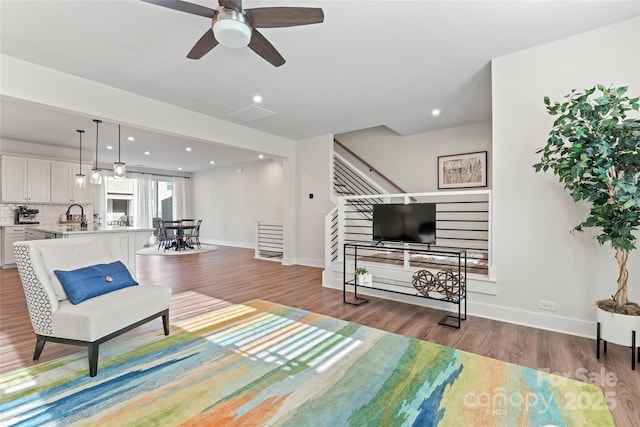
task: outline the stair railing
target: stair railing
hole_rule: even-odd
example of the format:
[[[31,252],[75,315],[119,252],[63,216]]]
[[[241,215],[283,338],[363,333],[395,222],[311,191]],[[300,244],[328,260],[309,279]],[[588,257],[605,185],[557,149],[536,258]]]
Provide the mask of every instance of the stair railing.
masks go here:
[[[361,163],[372,172],[374,173],[393,188],[399,193],[406,193],[406,191],[390,179],[380,171],[357,154],[343,144],[341,142],[334,138],[334,143],[351,156]],[[389,193],[385,190],[377,193]],[[357,166],[355,169],[358,170]]]

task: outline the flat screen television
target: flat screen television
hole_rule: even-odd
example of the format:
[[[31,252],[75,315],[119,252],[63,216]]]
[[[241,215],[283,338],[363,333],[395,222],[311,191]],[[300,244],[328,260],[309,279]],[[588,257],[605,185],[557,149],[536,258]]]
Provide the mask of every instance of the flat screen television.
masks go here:
[[[435,244],[436,240],[436,204],[432,203],[414,203],[410,204],[381,204],[373,205],[373,240],[379,242],[383,241],[416,243],[427,244]]]

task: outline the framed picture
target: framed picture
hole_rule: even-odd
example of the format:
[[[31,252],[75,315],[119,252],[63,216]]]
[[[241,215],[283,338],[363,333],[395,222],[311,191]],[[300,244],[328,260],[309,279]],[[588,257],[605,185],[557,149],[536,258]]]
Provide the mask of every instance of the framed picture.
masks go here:
[[[468,188],[477,187],[487,187],[487,151],[480,152],[468,153],[438,157],[438,189]]]

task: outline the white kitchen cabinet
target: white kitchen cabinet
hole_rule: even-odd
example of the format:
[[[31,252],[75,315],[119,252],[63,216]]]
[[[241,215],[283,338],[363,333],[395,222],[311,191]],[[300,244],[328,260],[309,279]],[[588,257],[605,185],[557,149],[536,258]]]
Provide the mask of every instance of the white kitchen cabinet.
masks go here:
[[[6,202],[27,202],[32,203],[45,202],[50,202],[50,162],[42,160],[10,157],[3,156],[1,161],[2,191],[1,201]]]
[[[75,175],[80,172],[77,164],[58,162],[51,162],[51,202],[58,203],[90,203],[89,184],[84,188],[79,188],[75,187]],[[83,165],[83,173],[88,181],[91,166],[89,165]]]
[[[13,250],[13,243],[17,241],[25,240],[25,232],[27,228],[24,226],[6,226],[1,229],[2,250],[1,259],[1,264],[3,268],[8,267],[13,267],[16,262]]]

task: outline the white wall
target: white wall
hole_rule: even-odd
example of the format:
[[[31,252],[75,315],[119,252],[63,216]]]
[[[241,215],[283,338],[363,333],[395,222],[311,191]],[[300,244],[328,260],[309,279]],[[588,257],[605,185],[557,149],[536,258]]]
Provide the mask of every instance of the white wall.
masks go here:
[[[438,183],[437,165],[439,156],[481,151],[488,151],[488,187],[491,188],[491,122],[481,123],[408,136],[402,136],[385,127],[378,127],[337,135],[336,139],[370,164],[407,192],[424,192],[437,191]],[[363,170],[376,180],[373,174]]]
[[[296,145],[296,253],[295,263],[300,264],[320,267],[324,267],[324,216],[335,206],[330,200],[331,159],[333,138],[331,134],[298,141]],[[308,197],[313,193],[313,198]]]
[[[194,173],[191,184],[193,197],[194,218],[203,219],[200,234],[200,241],[228,245],[255,248],[256,226],[258,220],[268,220],[283,221],[283,169],[280,162],[270,159],[264,160],[231,167],[208,170]]]
[[[553,119],[545,110],[543,102],[544,95],[558,101],[572,89],[584,89],[598,84],[629,85],[631,95],[640,95],[640,17],[627,21],[495,59],[492,65],[493,97],[493,243],[498,289],[498,297],[477,296],[471,309],[488,316],[589,336],[595,336],[595,300],[609,297],[615,290],[617,267],[613,250],[608,246],[601,247],[594,239],[594,230],[572,236],[569,231],[587,217],[586,205],[576,205],[552,174],[534,173],[532,166],[540,157],[534,152],[545,144]],[[640,249],[631,254],[629,261],[630,297],[637,301],[640,294]],[[538,299],[557,302],[557,312],[551,313],[538,309]]]

